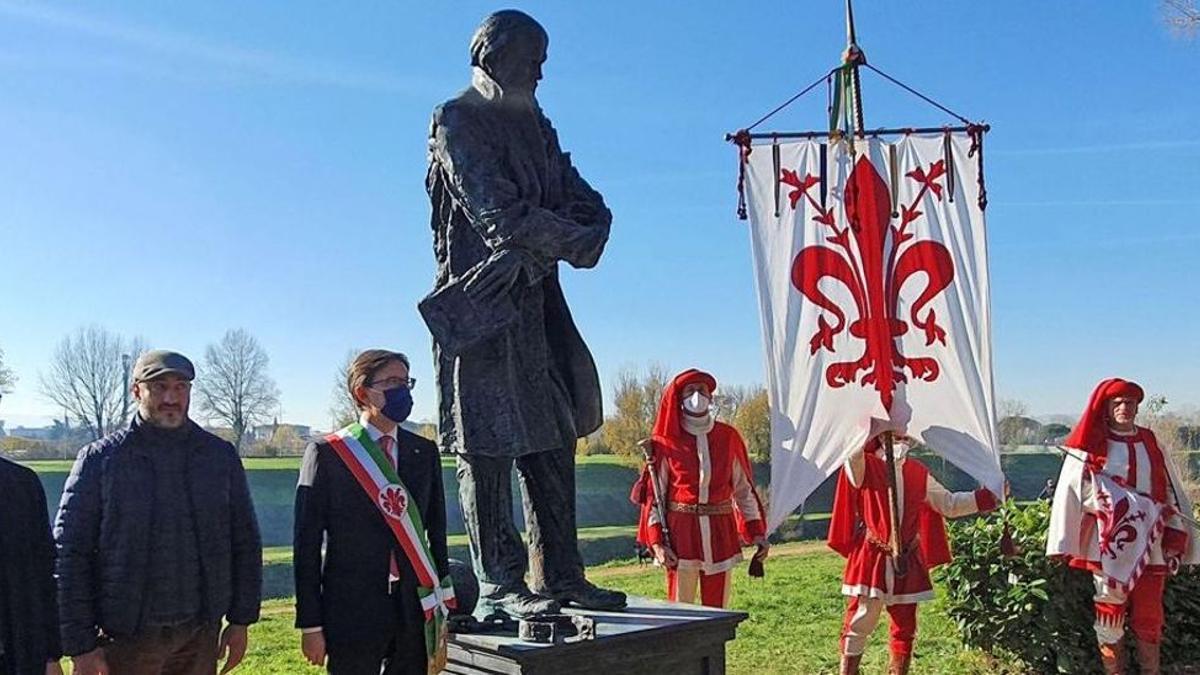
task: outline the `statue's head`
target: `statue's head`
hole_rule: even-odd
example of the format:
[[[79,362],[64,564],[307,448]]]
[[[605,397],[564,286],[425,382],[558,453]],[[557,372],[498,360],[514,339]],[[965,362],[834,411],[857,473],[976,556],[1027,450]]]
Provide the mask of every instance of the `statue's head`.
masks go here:
[[[541,67],[546,58],[548,36],[543,27],[529,15],[517,10],[501,10],[486,17],[474,34],[470,45],[471,65],[480,68],[506,92],[527,92],[532,94],[542,76]]]

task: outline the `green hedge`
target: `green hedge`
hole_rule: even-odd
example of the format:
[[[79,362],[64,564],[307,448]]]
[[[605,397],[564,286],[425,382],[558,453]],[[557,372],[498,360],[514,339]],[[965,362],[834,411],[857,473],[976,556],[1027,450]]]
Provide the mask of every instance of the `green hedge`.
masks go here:
[[[940,581],[946,586],[948,613],[958,626],[967,645],[1015,658],[1035,673],[1100,673],[1100,665],[1093,626],[1092,575],[1051,560],[1045,556],[1046,534],[1049,521],[1049,504],[1043,501],[1020,507],[1010,501],[997,514],[953,523],[948,528],[955,560],[939,570]],[[1165,596],[1166,626],[1162,651],[1163,664],[1176,666],[1200,663],[1200,569],[1192,566],[1168,580]],[[1020,554],[1012,558],[1003,558],[998,551],[1002,530],[1002,513],[1008,516]]]

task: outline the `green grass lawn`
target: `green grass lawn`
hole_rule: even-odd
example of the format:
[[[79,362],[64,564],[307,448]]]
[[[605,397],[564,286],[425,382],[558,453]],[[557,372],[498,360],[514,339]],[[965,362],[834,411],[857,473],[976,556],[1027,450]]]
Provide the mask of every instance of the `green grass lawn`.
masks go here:
[[[746,574],[744,565],[736,571],[732,607],[749,612],[750,618],[739,627],[737,639],[727,647],[729,673],[837,673],[837,645],[845,599],[838,594],[843,560],[818,543],[797,543],[775,547],[764,580],[751,580]],[[979,651],[963,649],[954,626],[945,614],[940,599],[922,606],[919,617],[919,631],[913,673],[1001,673],[1011,670],[1005,663],[995,661]],[[251,650],[238,673],[263,675],[283,673],[318,673],[322,671],[305,665],[299,651],[299,634],[292,626],[295,613],[290,599],[266,602],[262,621],[251,629]],[[662,572],[655,568],[630,564],[609,565],[589,570],[589,578],[598,583],[639,595],[662,597],[665,592]],[[863,662],[863,673],[886,673],[886,619],[875,634]]]

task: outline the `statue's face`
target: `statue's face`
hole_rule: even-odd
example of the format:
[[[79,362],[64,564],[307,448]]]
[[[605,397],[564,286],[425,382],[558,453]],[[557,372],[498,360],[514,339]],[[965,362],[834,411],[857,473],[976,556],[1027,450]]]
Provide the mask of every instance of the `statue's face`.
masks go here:
[[[515,39],[502,50],[490,59],[489,74],[506,93],[527,93],[531,95],[535,92],[538,83],[542,78],[542,65],[546,59],[546,43],[541,35],[530,32],[519,39]]]

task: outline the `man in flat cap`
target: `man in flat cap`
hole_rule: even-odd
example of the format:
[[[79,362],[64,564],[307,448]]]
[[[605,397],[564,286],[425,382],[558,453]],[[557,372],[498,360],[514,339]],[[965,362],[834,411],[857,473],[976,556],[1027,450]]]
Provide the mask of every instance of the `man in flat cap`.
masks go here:
[[[132,393],[139,407],[130,425],[82,448],[64,487],[55,527],[60,631],[64,653],[72,657],[75,675],[213,675],[219,658],[226,658],[223,673],[238,665],[247,648],[247,627],[259,618],[261,575],[261,540],[244,470],[233,446],[198,426],[187,417],[194,369],[190,360],[178,353],[158,350],[143,353],[134,365]]]
[[[471,86],[433,111],[427,180],[438,268],[434,291],[420,306],[433,335],[440,403],[439,431],[443,447],[458,456],[459,494],[481,596],[476,614],[520,617],[559,610],[560,603],[607,609],[624,607],[625,595],[589,584],[577,549],[574,456],[577,439],[595,431],[603,421],[600,387],[594,362],[572,319],[558,280],[560,260],[578,269],[596,266],[609,236],[611,215],[602,198],[577,172],[534,96],[548,44],[547,33],[532,17],[513,9],[487,16],[471,40]],[[514,463],[520,475],[529,541],[528,553],[512,518],[511,475]],[[532,563],[531,585],[523,578]]]

